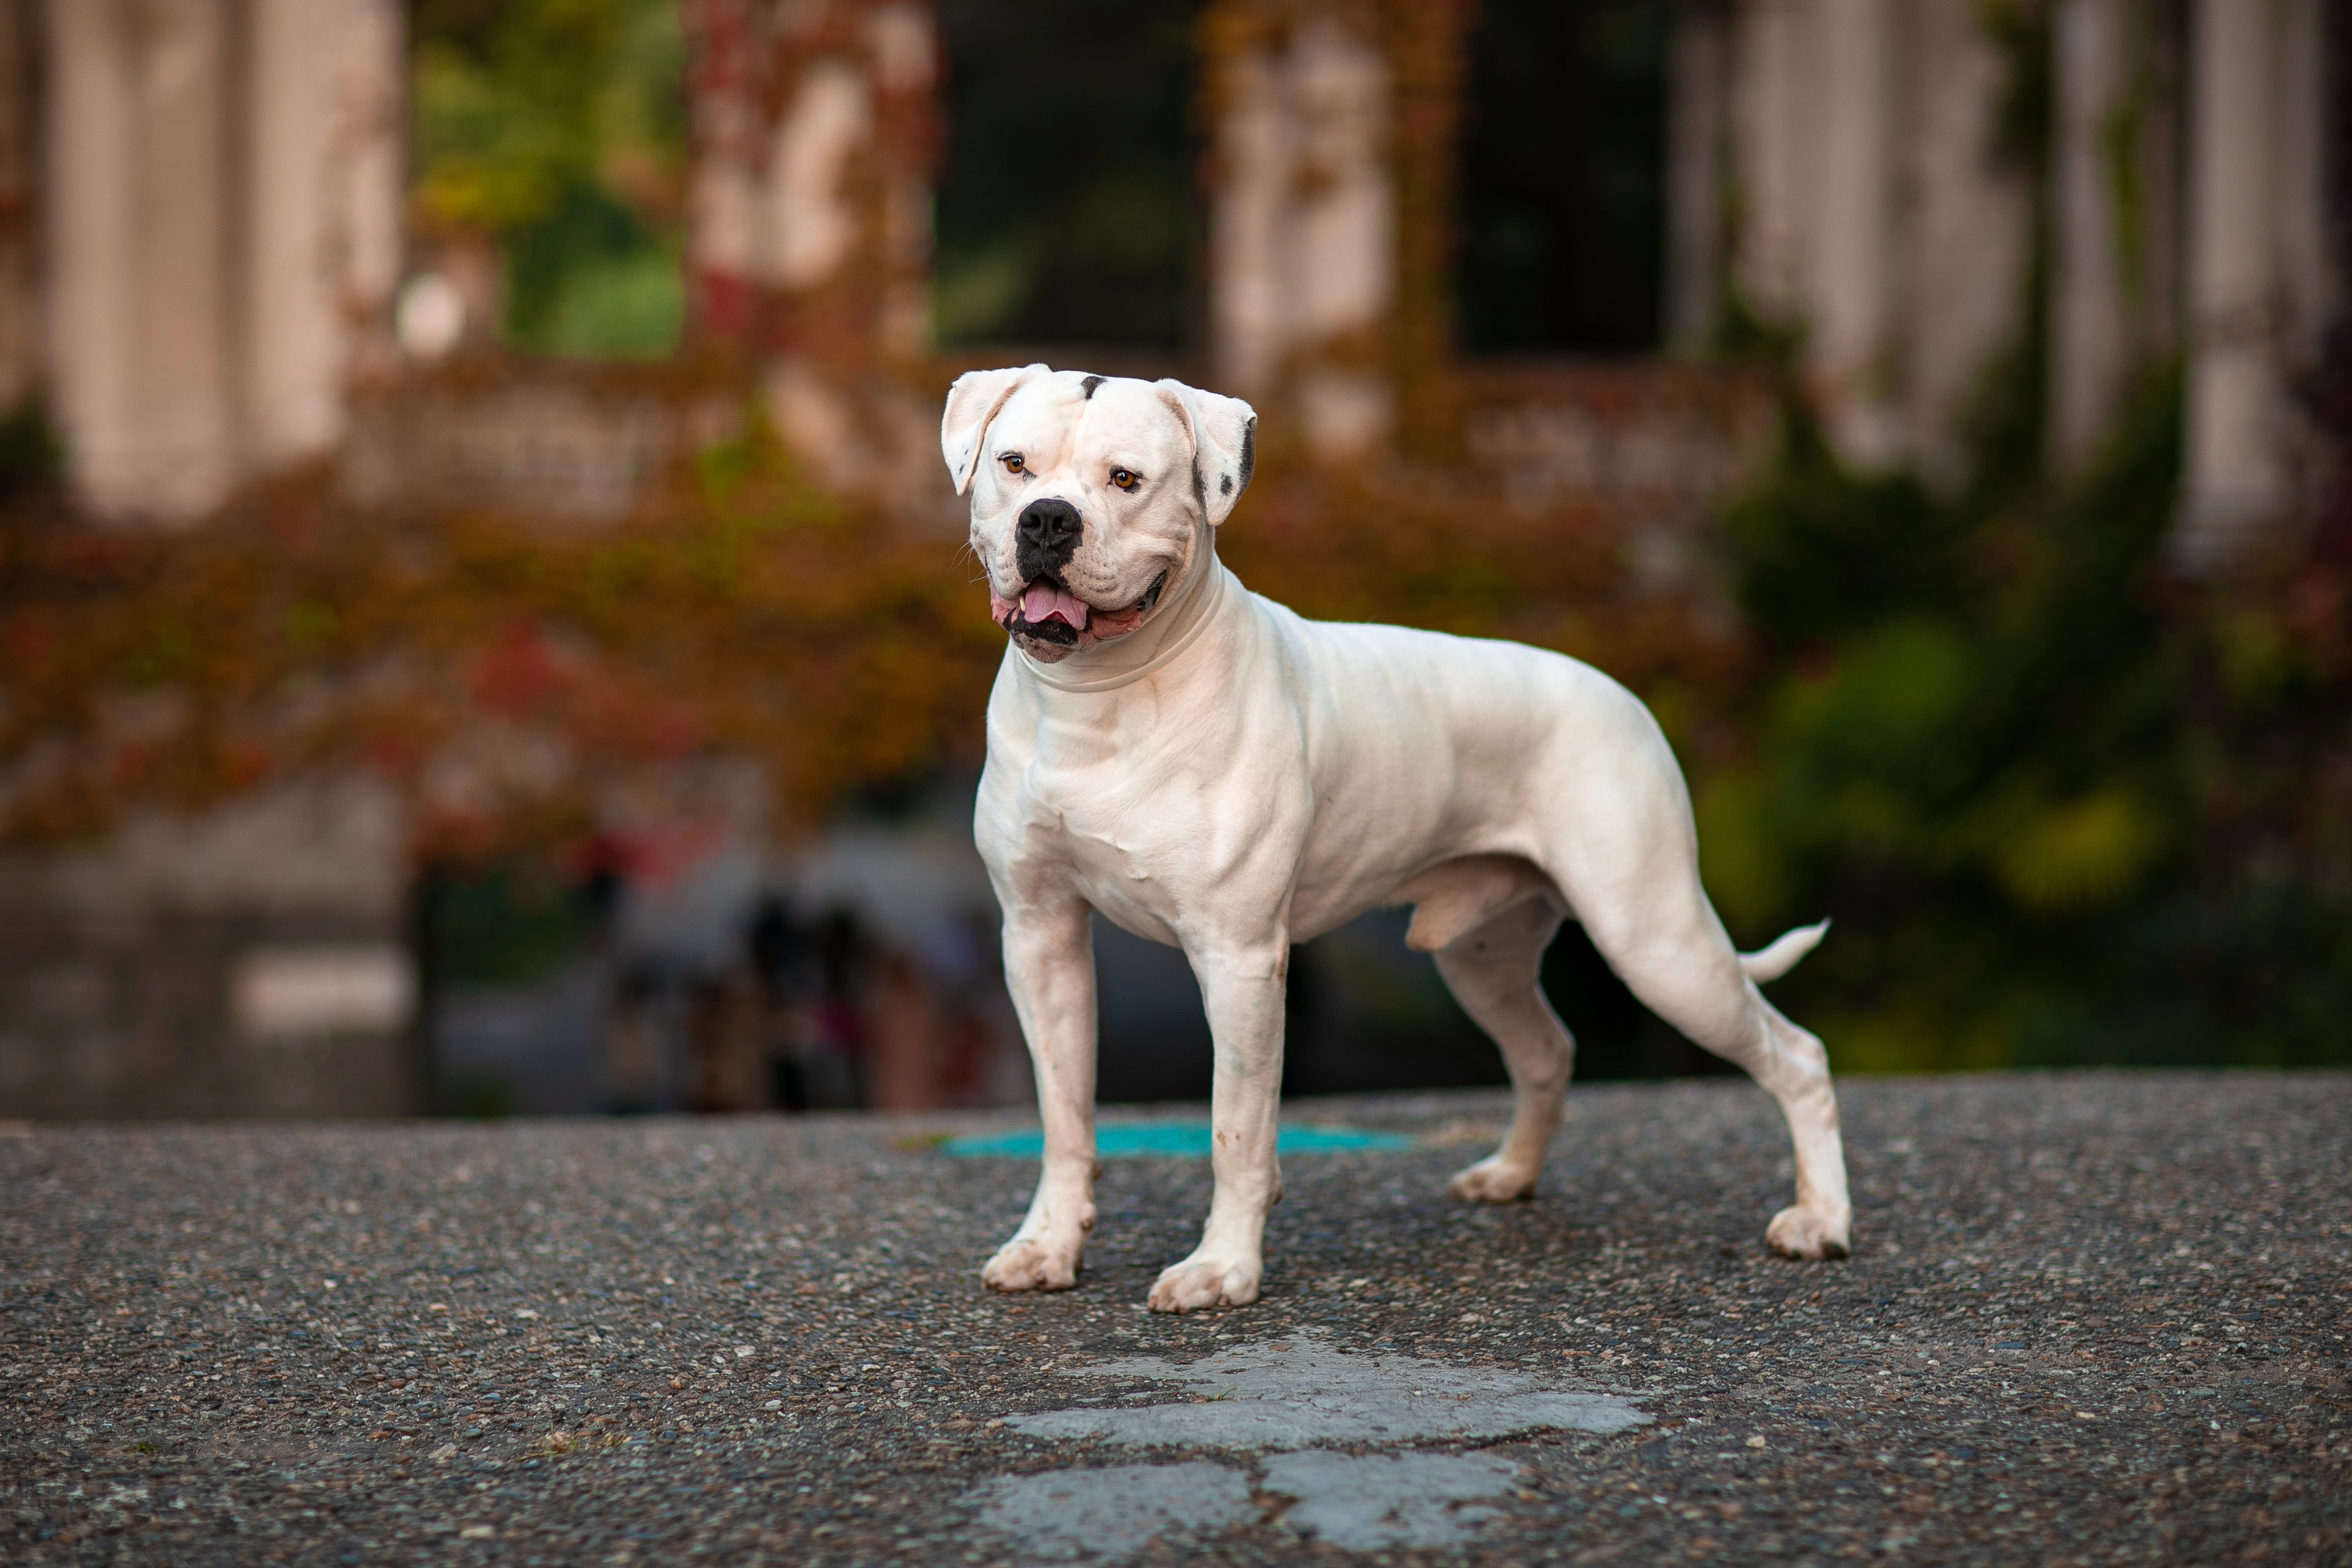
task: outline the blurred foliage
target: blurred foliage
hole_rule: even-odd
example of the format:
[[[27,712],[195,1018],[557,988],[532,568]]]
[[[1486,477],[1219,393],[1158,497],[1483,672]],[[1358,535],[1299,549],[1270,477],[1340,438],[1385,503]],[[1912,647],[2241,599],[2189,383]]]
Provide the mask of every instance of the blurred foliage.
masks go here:
[[[1883,1069],[2101,1062],[2352,1063],[2352,1040],[2337,1021],[2352,1002],[2352,839],[2341,780],[2352,669],[2347,579],[2308,563],[2199,590],[2161,570],[2178,492],[2178,377],[2152,374],[2094,465],[2063,485],[2021,472],[1947,499],[1906,477],[1858,476],[1842,468],[1795,402],[1778,467],[1726,520],[1747,618],[1781,651],[1780,673],[1746,700],[1747,754],[1696,778],[1708,888],[1736,933],[1752,942],[1826,913],[1840,921],[1832,939],[1780,989],[1793,1012],[1831,1039],[1842,1066]],[[2300,766],[2249,767],[2265,751],[2294,756]],[[2019,355],[1996,375],[2018,375],[2037,362]]]
[[[660,357],[677,346],[684,315],[679,252],[686,142],[683,87],[685,47],[674,0],[419,0],[413,23],[416,207],[428,231],[487,237],[498,245],[505,265],[505,341],[527,352],[602,358]]]
[[[781,832],[813,822],[848,792],[977,757],[982,710],[1003,639],[946,546],[803,480],[771,431],[754,419],[744,436],[709,449],[657,505],[622,526],[562,532],[488,512],[394,519],[356,510],[317,472],[251,491],[202,530],[181,535],[93,534],[23,508],[0,518],[0,838],[53,841],[98,835],[139,804],[189,809],[305,768],[369,766],[398,780],[419,806],[419,852],[427,861],[478,866],[516,850],[567,850],[621,816],[660,824],[711,819],[711,769],[756,763],[774,795],[768,821]]]
[[[1199,285],[1193,271],[1203,232],[1194,180],[1199,147],[1189,112],[1193,83],[1192,28],[1200,0],[1132,0],[1111,7],[1084,0],[942,0],[938,14],[950,68],[945,89],[949,138],[936,207],[935,332],[940,343],[1069,342],[1172,350],[1183,345]]]
[[[64,470],[65,454],[62,440],[38,400],[29,400],[0,417],[0,506],[41,489],[60,478]]]

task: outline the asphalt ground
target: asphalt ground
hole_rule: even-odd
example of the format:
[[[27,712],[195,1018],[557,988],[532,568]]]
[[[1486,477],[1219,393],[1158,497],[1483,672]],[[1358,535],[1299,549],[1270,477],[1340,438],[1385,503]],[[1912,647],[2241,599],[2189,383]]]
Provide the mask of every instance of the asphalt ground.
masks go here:
[[[1467,1562],[2351,1563],[2352,1075],[2091,1075],[1847,1080],[1842,1089],[1858,1220],[1850,1260],[1799,1265],[1768,1256],[1761,1232],[1790,1188],[1787,1137],[1768,1100],[1738,1081],[1580,1088],[1536,1199],[1488,1209],[1448,1200],[1443,1180],[1498,1129],[1507,1102],[1488,1093],[1297,1103],[1290,1117],[1413,1132],[1410,1149],[1289,1156],[1258,1306],[1180,1320],[1140,1310],[1154,1273],[1188,1249],[1209,1195],[1205,1163],[1164,1158],[1108,1161],[1088,1270],[1068,1294],[990,1297],[977,1270],[1021,1214],[1034,1172],[1022,1161],[951,1159],[934,1135],[1005,1120],[819,1118],[457,1124],[10,1127],[0,1140],[0,1555],[9,1562],[585,1563]]]

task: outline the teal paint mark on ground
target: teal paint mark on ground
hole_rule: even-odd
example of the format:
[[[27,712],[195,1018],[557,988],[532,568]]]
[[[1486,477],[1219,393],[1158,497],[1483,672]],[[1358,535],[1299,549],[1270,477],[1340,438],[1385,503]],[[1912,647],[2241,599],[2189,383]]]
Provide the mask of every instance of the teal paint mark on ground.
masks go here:
[[[1162,1157],[1207,1159],[1211,1152],[1211,1126],[1206,1121],[1157,1121],[1100,1123],[1097,1131],[1097,1151],[1101,1157]],[[1315,1152],[1400,1150],[1412,1147],[1415,1141],[1408,1135],[1326,1125],[1298,1124],[1280,1128],[1277,1151],[1285,1154]],[[1034,1129],[1009,1133],[953,1138],[940,1145],[943,1152],[953,1156],[1035,1158],[1043,1153],[1043,1131]]]

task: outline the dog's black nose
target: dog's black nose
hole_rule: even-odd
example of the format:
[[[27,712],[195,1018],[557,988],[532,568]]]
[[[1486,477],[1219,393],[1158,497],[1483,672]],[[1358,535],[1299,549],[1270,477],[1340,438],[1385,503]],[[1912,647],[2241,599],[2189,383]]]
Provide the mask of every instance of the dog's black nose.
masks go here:
[[[1062,567],[1069,561],[1079,542],[1083,524],[1077,510],[1066,500],[1042,498],[1023,508],[1016,525],[1016,567],[1025,582],[1058,575]]]

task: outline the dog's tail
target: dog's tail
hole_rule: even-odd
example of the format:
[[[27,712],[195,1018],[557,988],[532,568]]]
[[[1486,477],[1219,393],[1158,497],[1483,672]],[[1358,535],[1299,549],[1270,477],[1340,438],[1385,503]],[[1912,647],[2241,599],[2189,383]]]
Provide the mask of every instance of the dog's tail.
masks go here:
[[[1776,980],[1789,972],[1822,941],[1832,922],[1825,920],[1816,924],[1790,930],[1757,952],[1738,955],[1739,963],[1749,978],[1760,984]]]

